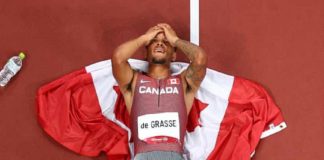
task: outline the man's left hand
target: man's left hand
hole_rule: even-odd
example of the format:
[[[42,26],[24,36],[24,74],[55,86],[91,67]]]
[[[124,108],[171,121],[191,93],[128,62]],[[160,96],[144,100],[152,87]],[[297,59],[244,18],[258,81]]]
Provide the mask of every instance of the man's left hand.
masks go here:
[[[172,29],[170,25],[165,23],[161,23],[156,26],[158,26],[162,28],[164,32],[166,37],[169,42],[173,47],[175,46],[175,42],[179,39],[177,35],[176,36],[176,32]]]

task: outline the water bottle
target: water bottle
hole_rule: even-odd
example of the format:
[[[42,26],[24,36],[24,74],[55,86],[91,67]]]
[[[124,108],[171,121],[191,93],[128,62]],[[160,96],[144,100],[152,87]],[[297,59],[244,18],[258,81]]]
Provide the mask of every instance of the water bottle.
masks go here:
[[[7,84],[14,75],[20,70],[22,65],[22,61],[25,57],[25,54],[22,52],[20,52],[18,56],[14,56],[10,58],[4,67],[0,72],[0,86],[3,87]]]

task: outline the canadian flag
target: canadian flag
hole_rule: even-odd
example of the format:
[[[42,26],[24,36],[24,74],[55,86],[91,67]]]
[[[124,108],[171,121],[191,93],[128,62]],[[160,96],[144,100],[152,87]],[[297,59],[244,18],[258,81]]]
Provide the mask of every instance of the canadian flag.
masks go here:
[[[115,160],[133,159],[133,144],[131,138],[131,133],[129,127],[129,116],[126,110],[125,103],[118,87],[112,73],[110,60],[93,64],[82,69],[66,75],[50,83],[43,86],[38,90],[37,97],[37,107],[39,123],[46,133],[64,146],[82,155],[91,156],[98,156],[101,152],[105,152],[108,158]],[[269,136],[286,128],[286,124],[279,109],[267,92],[258,84],[248,80],[241,78],[224,74],[207,68],[207,73],[195,98],[192,109],[189,115],[184,147],[184,158],[194,160],[234,160],[241,159],[245,160],[250,159],[260,139]],[[171,64],[171,69],[173,74],[179,74],[188,67],[187,63],[175,62]],[[143,71],[147,68],[147,63],[139,60],[129,60],[132,67]],[[169,83],[178,83],[180,80],[174,80]]]
[[[180,79],[178,78],[172,78],[167,80],[167,84],[171,85],[175,85],[180,84]]]

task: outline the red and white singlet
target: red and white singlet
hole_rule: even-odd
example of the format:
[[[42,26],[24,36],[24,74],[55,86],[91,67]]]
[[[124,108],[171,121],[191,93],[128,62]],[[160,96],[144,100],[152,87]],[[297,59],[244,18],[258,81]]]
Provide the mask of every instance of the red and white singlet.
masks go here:
[[[170,77],[163,79],[155,79],[141,73],[139,73],[137,78],[136,83],[131,112],[131,129],[134,143],[135,155],[138,153],[143,153],[151,151],[170,151],[177,152],[181,154],[183,153],[183,147],[187,121],[187,114],[182,84],[180,75]]]

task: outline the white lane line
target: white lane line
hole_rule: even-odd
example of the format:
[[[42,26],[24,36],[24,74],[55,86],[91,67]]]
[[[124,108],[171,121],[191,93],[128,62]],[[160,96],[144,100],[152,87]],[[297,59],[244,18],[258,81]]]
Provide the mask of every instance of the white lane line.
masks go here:
[[[193,44],[199,45],[199,0],[190,0],[190,42],[195,43]]]

